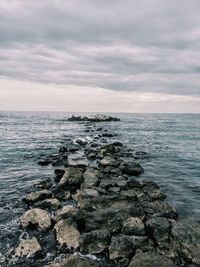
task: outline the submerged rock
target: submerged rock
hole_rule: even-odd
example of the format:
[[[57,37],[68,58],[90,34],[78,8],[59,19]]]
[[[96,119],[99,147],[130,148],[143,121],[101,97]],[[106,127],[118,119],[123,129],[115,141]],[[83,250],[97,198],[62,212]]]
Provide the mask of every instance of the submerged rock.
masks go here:
[[[75,223],[69,223],[69,221],[65,219],[60,219],[62,220],[58,221],[54,227],[54,228],[56,232],[56,239],[60,246],[66,245],[69,249],[77,249],[79,246],[79,242],[80,232],[79,232]]]
[[[51,219],[49,215],[46,211],[39,208],[35,208],[28,211],[23,215],[22,215],[20,219],[22,227],[24,228],[33,227],[38,227],[43,230],[44,230],[48,229],[51,225]]]
[[[40,245],[35,237],[31,238],[33,239],[22,240],[19,245],[15,250],[13,255],[11,256],[14,258],[30,257],[34,257],[37,253],[41,251],[42,249]]]

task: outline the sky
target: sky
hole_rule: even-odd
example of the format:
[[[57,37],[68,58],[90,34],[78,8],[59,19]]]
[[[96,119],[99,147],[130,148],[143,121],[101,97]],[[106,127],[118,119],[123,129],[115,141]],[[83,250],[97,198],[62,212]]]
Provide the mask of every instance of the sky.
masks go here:
[[[155,112],[200,113],[200,0],[80,0],[0,0],[0,110],[68,111],[119,112]]]

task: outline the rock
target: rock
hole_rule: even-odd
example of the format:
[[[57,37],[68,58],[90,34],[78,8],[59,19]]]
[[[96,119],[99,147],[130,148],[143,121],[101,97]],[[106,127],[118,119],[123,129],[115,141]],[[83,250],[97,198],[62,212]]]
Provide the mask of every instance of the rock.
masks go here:
[[[131,262],[128,266],[129,267],[176,267],[174,263],[169,259],[166,257],[154,252],[147,252],[145,253],[140,253],[135,255],[137,256],[134,256]]]
[[[46,209],[46,208],[49,209],[57,210],[58,209],[61,207],[61,203],[58,199],[54,198],[50,199],[46,199],[42,201],[37,202],[36,205],[38,207]]]
[[[46,267],[100,267],[100,265],[98,261],[95,261],[91,259],[87,258],[80,257],[73,255],[69,255],[65,257],[67,258],[62,259],[60,262],[53,262],[45,266]]]
[[[99,182],[99,178],[101,175],[101,174],[97,169],[91,168],[88,167],[84,173],[83,176],[83,180],[84,180],[81,186],[81,188],[91,188],[95,187],[98,183]]]
[[[147,230],[150,236],[154,236],[153,237],[158,243],[162,241],[167,241],[169,239],[170,231],[170,227],[169,222],[166,218],[162,217],[156,217],[149,220],[147,220],[146,224]]]
[[[89,153],[87,156],[88,159],[91,160],[95,160],[96,158],[96,154],[94,153]]]
[[[41,246],[40,245],[35,237],[31,238],[33,239],[22,240],[17,248],[16,248],[12,257],[15,258],[29,257],[33,257],[42,250]]]
[[[171,219],[177,219],[178,215],[175,209],[168,204],[169,203],[162,201],[158,200],[153,202],[145,201],[141,202],[141,205],[146,213],[147,213],[149,217],[165,217]]]
[[[120,258],[125,258],[130,257],[134,253],[136,249],[140,248],[141,250],[143,247],[147,247],[148,243],[148,238],[146,237],[130,236],[124,235],[120,234],[122,235],[112,236],[111,241],[111,243],[109,247],[109,256],[111,260],[117,259]]]
[[[56,183],[60,182],[60,181],[63,176],[65,172],[65,170],[61,169],[55,169],[54,172],[55,176],[54,180]]]
[[[86,253],[95,254],[103,252],[108,246],[110,242],[110,235],[109,231],[105,230],[95,230],[97,231],[92,231],[88,233],[85,233],[81,235],[80,240],[81,252]]]
[[[122,188],[120,189],[126,188],[127,184],[127,180],[126,182],[125,178],[121,177],[112,177],[114,178],[101,179],[101,181],[99,185],[99,187],[101,187],[107,190],[108,189],[111,187],[117,187],[115,186]]]
[[[144,159],[148,157],[148,154],[146,152],[140,151],[136,151],[134,155],[134,158],[137,159]]]
[[[80,139],[76,139],[75,142],[80,145],[85,146],[87,143],[87,141],[83,139],[79,138]]]
[[[79,207],[82,207],[82,203],[83,204],[85,200],[89,200],[90,203],[91,199],[92,198],[97,197],[99,196],[99,192],[97,190],[93,189],[80,189],[82,190],[77,190],[77,193],[71,197],[73,198],[73,199],[78,202]]]
[[[38,161],[37,164],[42,166],[46,166],[51,164],[53,162],[49,159],[42,159]]]
[[[116,135],[109,133],[102,133],[101,135],[102,137],[106,137],[111,138],[109,137],[114,137]]]
[[[43,180],[39,182],[34,183],[34,187],[41,190],[47,189],[51,188],[53,183],[52,180],[48,179],[44,180]]]
[[[75,223],[69,223],[69,221],[65,219],[60,219],[62,220],[58,221],[54,227],[54,228],[56,232],[56,239],[60,246],[66,245],[69,249],[77,249],[79,246],[79,242],[80,232],[79,232]]]
[[[128,181],[127,182],[129,188],[140,188],[138,189],[142,188],[142,184],[134,178],[133,177],[129,177]]]
[[[99,166],[102,168],[104,168],[108,166],[116,166],[116,160],[113,160],[115,159],[108,157],[103,158],[99,163]]]
[[[32,192],[26,196],[24,200],[25,200],[25,202],[29,203],[33,203],[40,200],[44,200],[43,199],[51,197],[52,194],[51,191],[50,191],[46,189],[43,190],[34,192]]]
[[[67,185],[71,185],[80,186],[80,185],[83,181],[83,176],[81,171],[77,168],[72,167],[68,167],[67,169],[66,167],[65,173],[61,179],[59,183],[60,186]]]
[[[44,230],[48,229],[51,225],[51,219],[49,215],[46,211],[39,208],[35,208],[28,211],[23,215],[22,215],[20,220],[23,228],[34,227],[38,227],[43,230]]]
[[[68,121],[82,121],[97,122],[105,122],[118,121],[121,119],[113,117],[101,114],[97,114],[97,115],[89,117],[85,116],[76,116],[72,115],[69,119],[68,117]]]
[[[134,163],[123,163],[121,167],[122,173],[125,174],[130,175],[137,176],[143,173],[144,171],[144,170],[140,164],[136,163],[132,162]]]
[[[117,141],[116,140],[113,144],[113,146],[122,147],[123,145],[121,142]]]
[[[145,226],[141,219],[137,217],[131,217],[127,219],[123,224],[123,230],[122,230],[124,234],[131,235],[145,235],[146,231],[145,230]]]
[[[75,206],[69,205],[64,205],[62,209],[58,210],[54,219],[58,222],[61,219],[72,217],[76,216],[78,214],[78,210]]]
[[[176,242],[175,250],[181,255],[182,255],[183,259],[187,259],[187,261],[192,262],[192,263],[197,265],[198,267],[200,264],[200,226],[199,224],[189,223],[184,224],[182,223],[174,223],[172,229],[172,235]]]

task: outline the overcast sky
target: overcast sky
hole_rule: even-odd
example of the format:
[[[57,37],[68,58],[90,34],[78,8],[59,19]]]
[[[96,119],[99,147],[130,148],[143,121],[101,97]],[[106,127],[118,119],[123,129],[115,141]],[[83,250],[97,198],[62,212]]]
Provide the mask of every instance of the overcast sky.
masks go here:
[[[49,110],[72,111],[109,111],[132,112],[200,112],[200,0],[82,0],[0,0],[0,110]]]

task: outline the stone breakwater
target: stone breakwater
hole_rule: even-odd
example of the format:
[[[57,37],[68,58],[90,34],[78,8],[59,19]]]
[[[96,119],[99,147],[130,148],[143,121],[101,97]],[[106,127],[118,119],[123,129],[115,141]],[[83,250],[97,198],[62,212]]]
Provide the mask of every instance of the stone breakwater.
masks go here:
[[[85,120],[85,132],[93,137],[88,140],[82,138],[67,141],[65,146],[61,147],[57,154],[51,155],[39,160],[37,164],[54,166],[54,179],[44,180],[34,185],[34,189],[22,199],[26,204],[27,211],[20,217],[20,227],[24,229],[26,234],[14,248],[7,260],[7,266],[84,267],[118,266],[123,267],[173,267],[177,266],[190,267],[200,266],[200,225],[185,225],[178,221],[178,215],[175,209],[166,202],[166,196],[154,182],[142,181],[139,176],[145,171],[136,160],[149,156],[143,151],[133,151],[126,147],[120,142],[116,140],[116,135],[101,127],[94,121]],[[112,138],[112,142],[107,140]]]

